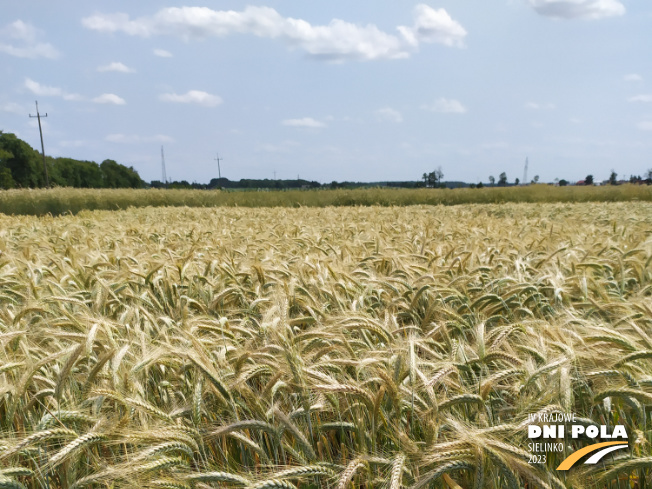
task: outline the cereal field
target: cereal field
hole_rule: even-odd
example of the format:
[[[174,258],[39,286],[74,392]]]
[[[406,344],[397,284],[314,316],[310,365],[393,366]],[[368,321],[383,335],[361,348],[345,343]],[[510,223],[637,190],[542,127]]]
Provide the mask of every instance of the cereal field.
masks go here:
[[[87,211],[60,217],[0,216],[0,488],[239,488],[262,489],[327,488],[506,488],[643,488],[652,486],[652,203],[611,203],[309,208],[142,208],[123,211]],[[534,459],[528,436],[528,415],[573,413],[579,425],[625,426],[629,448],[613,452],[596,465],[579,464],[566,472],[555,469],[573,451],[596,440],[567,437],[562,450]]]

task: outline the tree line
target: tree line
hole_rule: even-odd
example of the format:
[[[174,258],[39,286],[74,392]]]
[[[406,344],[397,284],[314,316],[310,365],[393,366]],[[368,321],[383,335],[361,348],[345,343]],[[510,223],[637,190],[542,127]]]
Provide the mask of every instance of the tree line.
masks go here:
[[[386,186],[407,188],[482,187],[483,183],[469,184],[462,182],[443,182],[444,174],[440,166],[431,172],[423,173],[421,181],[381,182],[340,182],[322,183],[300,179],[243,179],[231,181],[227,178],[212,178],[208,184],[190,183],[185,180],[170,182],[153,181],[148,184],[142,180],[136,170],[108,158],[100,164],[94,162],[62,157],[58,158],[46,157],[45,162],[50,183],[55,186],[85,188],[145,188],[216,189],[275,189],[360,188],[376,186]],[[47,186],[42,154],[11,133],[0,132],[0,189],[23,188],[38,188]],[[520,185],[519,178],[515,179],[514,184],[509,184],[507,176],[505,172],[499,175],[498,182],[493,176],[489,176],[489,185],[494,186]],[[646,172],[645,177],[631,175],[629,183],[652,184],[652,168]],[[616,171],[612,170],[608,181],[603,182],[614,185],[625,182],[618,179]],[[588,176],[577,184],[586,185],[594,185],[593,174]],[[557,185],[564,186],[570,183],[566,180],[554,179]],[[538,183],[539,177],[535,176],[531,183]]]
[[[118,163],[110,159],[105,160],[100,164],[90,161],[77,160],[70,158],[59,158],[47,157],[45,162],[49,179],[51,185],[84,188],[142,188],[146,186],[135,169]],[[34,149],[30,145],[13,134],[0,131],[0,189],[23,188],[38,188],[46,186],[45,170],[41,153]]]

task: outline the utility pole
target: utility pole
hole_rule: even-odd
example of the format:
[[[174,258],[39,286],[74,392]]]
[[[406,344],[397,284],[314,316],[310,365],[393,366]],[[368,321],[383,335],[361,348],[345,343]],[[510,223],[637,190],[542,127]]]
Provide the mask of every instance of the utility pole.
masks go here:
[[[523,185],[528,185],[527,181],[528,163],[528,158],[526,157],[523,180]]]
[[[276,180],[276,170],[273,171],[274,176],[274,180]]]
[[[29,115],[30,118],[34,118],[34,117],[38,119],[38,124],[39,128],[41,145],[42,149],[42,153],[44,169],[46,182],[46,187],[49,187],[49,179],[46,162],[44,148],[43,136],[42,131],[41,120],[41,116],[38,109],[38,103],[36,100],[36,109],[37,115],[35,116]],[[46,114],[42,117],[47,117],[47,112]]]
[[[162,145],[161,147],[161,154],[162,170],[162,174],[163,184],[166,185],[167,185],[167,180],[164,155],[164,149]]]
[[[220,158],[219,155],[218,153],[217,156],[215,159],[217,161],[218,167],[218,176],[221,180],[221,176],[220,161],[224,159],[222,158]]]

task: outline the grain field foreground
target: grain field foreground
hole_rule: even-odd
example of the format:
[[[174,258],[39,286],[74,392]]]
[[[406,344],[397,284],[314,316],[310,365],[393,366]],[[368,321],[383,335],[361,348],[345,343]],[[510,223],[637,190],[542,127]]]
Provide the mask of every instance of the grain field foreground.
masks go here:
[[[448,207],[249,209],[142,208],[116,212],[98,211],[60,217],[0,217],[0,488],[248,488],[252,489],[335,488],[644,488],[652,484],[652,204],[635,202],[623,204],[516,204]],[[554,470],[569,453],[596,440],[568,439],[563,452],[548,453],[545,462],[532,463],[527,436],[528,413],[574,413],[579,423],[626,427],[630,448],[614,452],[597,465],[579,465],[567,472]]]

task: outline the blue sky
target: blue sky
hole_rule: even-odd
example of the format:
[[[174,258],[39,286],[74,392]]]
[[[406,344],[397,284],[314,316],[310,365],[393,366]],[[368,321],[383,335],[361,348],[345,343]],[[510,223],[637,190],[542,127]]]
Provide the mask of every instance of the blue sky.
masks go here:
[[[652,3],[612,0],[508,0],[407,2],[394,0],[237,2],[216,0],[190,3],[116,0],[112,2],[5,0],[0,25],[0,130],[15,133],[36,148],[40,147],[37,123],[27,115],[35,113],[34,100],[48,117],[44,122],[46,154],[98,161],[109,158],[135,168],[145,180],[161,179],[160,147],[164,145],[168,178],[205,182],[217,176],[216,154],[221,156],[222,175],[231,178],[302,178],[324,182],[348,180],[413,180],[441,165],[445,180],[485,181],[505,171],[510,181],[523,177],[524,159],[529,158],[528,178],[580,180],[590,173],[602,181],[614,168],[621,177],[646,173],[652,163]]]

